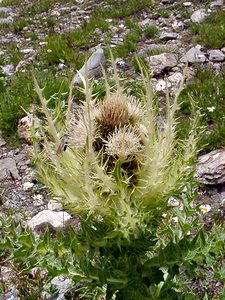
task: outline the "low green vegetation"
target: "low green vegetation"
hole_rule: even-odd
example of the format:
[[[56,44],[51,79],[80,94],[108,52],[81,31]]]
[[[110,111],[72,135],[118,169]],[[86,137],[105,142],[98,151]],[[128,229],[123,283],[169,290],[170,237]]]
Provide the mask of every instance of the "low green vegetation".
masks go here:
[[[37,96],[33,89],[32,77],[30,71],[25,73],[17,73],[11,82],[4,86],[0,92],[0,129],[5,138],[9,141],[11,145],[18,145],[18,141],[17,128],[19,119],[26,115],[24,110],[28,110],[31,105],[35,106],[37,103]],[[65,98],[68,88],[68,81],[64,78],[60,77],[56,78],[51,72],[36,72],[35,74],[39,80],[42,87],[44,87],[44,95],[47,99],[51,99],[50,104],[49,102],[50,107],[54,107],[54,104],[60,96],[61,102]],[[21,88],[21,81],[23,84]]]
[[[197,42],[208,48],[221,48],[225,46],[225,11],[221,10],[213,13],[206,17],[204,21],[200,24],[198,24],[192,25],[191,29],[194,34],[195,34],[194,39]]]
[[[98,11],[99,15],[103,16],[106,18],[121,18],[128,17],[137,13],[140,13],[140,11],[145,10],[152,7],[153,6],[151,1],[149,0],[140,0],[142,1],[136,0],[132,0],[120,1],[122,0],[117,1],[111,0],[107,0],[107,1],[110,5],[109,7],[105,8],[103,8]]]
[[[205,133],[201,137],[199,144],[199,148],[204,152],[208,152],[212,150],[221,148],[225,146],[225,103],[224,99],[225,91],[225,72],[224,70],[218,74],[212,70],[203,68],[205,69],[198,69],[194,77],[184,90],[182,92],[180,97],[181,105],[181,113],[180,132],[183,138],[188,131],[188,130],[192,113],[192,103],[195,107],[195,109],[199,109],[202,115],[199,128],[205,129]]]

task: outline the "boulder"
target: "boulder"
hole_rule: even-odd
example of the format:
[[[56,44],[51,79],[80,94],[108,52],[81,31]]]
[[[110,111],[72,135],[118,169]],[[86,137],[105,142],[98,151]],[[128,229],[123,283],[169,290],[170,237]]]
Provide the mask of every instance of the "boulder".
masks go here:
[[[149,65],[152,71],[153,71],[153,75],[157,75],[176,66],[177,64],[178,58],[177,60],[177,55],[169,53],[162,53],[162,54],[151,56],[150,55],[149,61]]]
[[[15,160],[12,158],[2,158],[4,159],[0,159],[0,180],[5,180],[6,178],[10,178],[14,180],[20,177],[19,176],[19,175]]]
[[[204,20],[206,16],[206,12],[205,9],[200,9],[196,11],[191,15],[191,21],[194,23],[200,23],[204,21],[202,20]]]
[[[204,62],[208,60],[207,59],[204,53],[203,51],[202,53],[202,47],[201,45],[197,45],[193,47],[185,54],[185,55],[181,57],[180,62],[187,63],[187,62],[190,63]]]
[[[54,211],[48,210],[44,210],[40,212],[27,222],[27,224],[32,230],[37,232],[41,231],[45,231],[46,227],[49,227],[51,230],[55,230],[63,228],[68,222],[71,218],[71,217],[67,212],[63,211],[56,212]]]
[[[87,65],[86,67],[84,63],[83,67],[78,71],[78,74],[74,77],[73,82],[76,85],[82,85],[82,81],[80,76],[79,75],[79,74],[85,77],[85,73],[87,69],[87,74],[88,78],[96,77],[94,78],[96,78],[100,76],[102,72],[102,65],[103,65],[105,61],[104,52],[102,48],[99,48],[91,55],[86,64]]]
[[[200,156],[197,164],[196,171],[196,178],[201,182],[205,184],[211,185],[220,184],[224,184],[225,182],[225,149],[219,149],[221,150],[216,150],[204,155]]]

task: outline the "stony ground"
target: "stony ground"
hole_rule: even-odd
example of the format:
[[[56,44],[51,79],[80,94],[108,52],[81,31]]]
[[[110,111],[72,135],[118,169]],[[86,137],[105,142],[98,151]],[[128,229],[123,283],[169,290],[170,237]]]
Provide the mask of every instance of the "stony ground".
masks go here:
[[[155,2],[154,6],[131,12],[132,22],[121,16],[116,16],[116,10],[111,18],[107,15],[107,29],[95,27],[89,42],[80,43],[74,51],[90,55],[99,44],[107,52],[108,45],[116,51],[114,53],[119,70],[132,82],[136,80],[137,74],[131,62],[134,55],[144,57],[153,71],[153,77],[152,84],[160,97],[164,97],[166,92],[166,85],[165,76],[167,76],[170,89],[176,88],[182,80],[184,67],[188,64],[188,76],[192,76],[195,69],[200,65],[209,66],[218,71],[224,68],[224,61],[225,47],[211,49],[197,45],[189,28],[191,23],[199,23],[207,16],[218,10],[225,10],[224,1],[187,1],[165,0]],[[30,67],[47,69],[51,68],[56,76],[65,76],[70,77],[75,71],[75,67],[80,68],[81,64],[77,58],[76,64],[72,64],[66,56],[52,65],[51,56],[52,50],[46,37],[52,35],[70,33],[76,30],[82,30],[83,26],[89,23],[94,12],[103,8],[107,11],[111,1],[88,1],[84,0],[70,1],[18,1],[2,0],[0,10],[0,25],[1,29],[0,44],[0,54],[4,59],[3,70],[9,83],[18,72],[24,73]],[[32,166],[32,161],[29,154],[32,146],[25,143],[19,148],[11,147],[1,136],[0,141],[0,207],[3,218],[6,213],[15,215],[19,219],[29,219],[45,209],[56,210],[57,204],[47,190],[39,181]],[[225,201],[225,183],[224,150],[214,154],[209,154],[202,164],[199,177],[208,186],[203,189],[199,202],[209,205],[211,211],[207,217],[207,224],[213,221],[213,216],[218,213],[224,213]],[[122,47],[129,33],[137,24],[143,33],[141,38],[134,38],[135,48],[127,52]],[[17,299],[15,295],[11,297],[2,299]],[[46,60],[44,64],[41,60],[44,56]]]

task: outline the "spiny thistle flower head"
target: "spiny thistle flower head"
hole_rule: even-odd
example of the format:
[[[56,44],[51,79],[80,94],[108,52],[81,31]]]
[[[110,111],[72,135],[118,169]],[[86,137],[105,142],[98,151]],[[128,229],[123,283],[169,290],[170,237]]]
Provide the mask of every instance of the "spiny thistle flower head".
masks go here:
[[[113,133],[108,136],[108,139],[106,143],[106,153],[111,156],[113,156],[120,159],[121,160],[126,160],[127,158],[136,156],[141,150],[142,148],[140,141],[140,137],[135,133],[134,128],[126,126],[125,127],[121,127],[115,130]]]
[[[96,106],[94,101],[92,101],[90,107],[90,113],[88,113],[87,109],[86,104],[83,104],[75,116],[72,117],[70,121],[68,133],[68,139],[69,137],[68,143],[71,147],[80,148],[84,148],[86,144],[88,135],[89,135],[95,138],[97,129],[96,126],[96,122],[95,120],[98,113],[98,107]]]
[[[124,95],[120,90],[106,96],[106,97],[102,103],[99,108],[99,112],[98,121],[101,125],[106,126],[113,129],[116,127],[123,126],[129,124],[133,124],[139,121],[142,115],[142,109],[141,104],[133,97]]]

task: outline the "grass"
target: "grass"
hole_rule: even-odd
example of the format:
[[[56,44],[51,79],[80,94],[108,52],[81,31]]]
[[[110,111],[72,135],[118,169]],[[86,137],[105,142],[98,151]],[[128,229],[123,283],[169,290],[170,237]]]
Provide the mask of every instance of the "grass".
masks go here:
[[[0,6],[4,7],[5,6],[13,6],[20,5],[21,4],[21,0],[3,0],[0,4]]]
[[[182,121],[180,124],[180,136],[183,137],[187,134],[190,122],[189,118],[192,116],[191,109],[191,105],[190,96],[195,105],[200,111],[202,115],[200,126],[200,129],[205,128],[205,133],[201,137],[199,144],[199,148],[204,152],[208,152],[225,146],[225,104],[224,100],[225,90],[225,70],[221,74],[217,74],[212,69],[198,69],[192,81],[183,91],[180,96],[181,106],[181,114],[180,116]]]
[[[99,12],[100,15],[105,17],[106,18],[122,18],[130,16],[138,13],[143,10],[145,10],[148,8],[152,7],[152,4],[150,0],[132,0],[120,1],[122,0],[117,1],[111,0],[106,1],[110,4],[110,7],[100,9]]]
[[[158,32],[158,30],[156,26],[147,26],[144,31],[144,33],[147,38],[151,38],[155,36]]]
[[[12,26],[13,32],[17,34],[21,33],[22,30],[31,23],[29,20],[24,19],[20,19],[17,21],[13,22]]]
[[[33,104],[37,103],[37,96],[33,89],[33,83],[32,78],[30,73],[26,72],[27,73],[17,73],[14,77],[10,85],[10,86],[4,88],[4,90],[0,91],[0,129],[5,137],[9,142],[13,146],[17,146],[19,141],[17,133],[17,128],[19,119],[26,115],[23,109],[28,110],[29,106]],[[43,72],[37,71],[35,74],[44,89],[44,95],[47,99],[51,98],[49,105],[50,107],[54,107],[55,99],[59,98],[60,93],[62,102],[68,89],[68,80],[60,76],[56,78],[51,72]],[[23,84],[21,87],[21,82]],[[54,97],[51,96],[54,94]]]
[[[195,35],[193,40],[201,44],[208,48],[221,48],[225,46],[225,11],[221,10],[213,13],[207,17],[205,19],[201,24],[192,25],[191,30]]]

